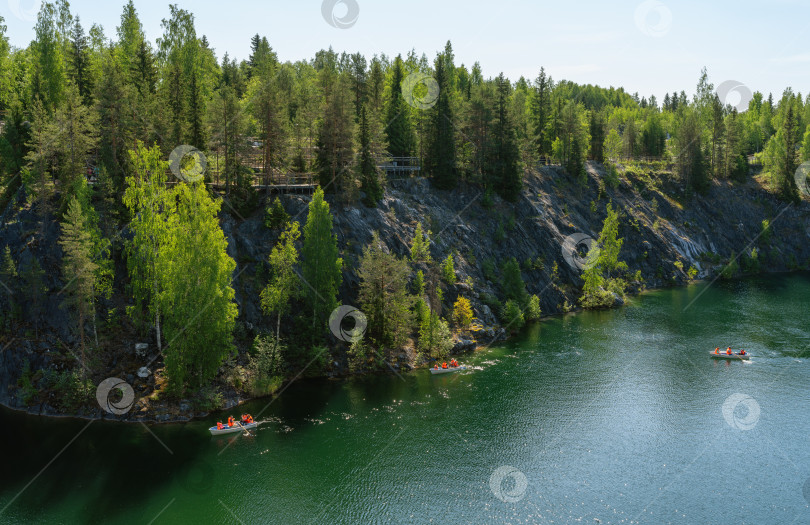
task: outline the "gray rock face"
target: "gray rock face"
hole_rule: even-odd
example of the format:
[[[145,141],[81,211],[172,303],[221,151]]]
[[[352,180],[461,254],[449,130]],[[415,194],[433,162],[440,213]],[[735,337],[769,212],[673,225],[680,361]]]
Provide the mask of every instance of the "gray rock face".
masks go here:
[[[506,331],[498,327],[497,314],[481,300],[490,296],[503,300],[499,270],[505,260],[514,257],[521,267],[527,291],[539,297],[543,315],[552,315],[576,306],[582,285],[581,270],[568,264],[563,249],[565,239],[576,232],[598,239],[608,200],[620,214],[619,234],[624,240],[620,256],[632,272],[639,271],[648,288],[686,283],[691,265],[704,277],[716,275],[726,260],[746,247],[757,249],[762,271],[784,271],[810,262],[810,205],[806,202],[783,211],[775,221],[775,211],[785,206],[752,181],[741,186],[716,181],[705,195],[678,202],[653,191],[637,192],[624,178],[618,188],[599,189],[605,170],[589,162],[587,186],[574,185],[559,167],[549,166],[525,173],[523,192],[515,203],[508,203],[495,196],[491,207],[483,207],[481,187],[463,182],[453,191],[438,191],[424,178],[391,180],[377,208],[346,204],[334,195],[327,195],[334,217],[334,230],[344,262],[343,283],[338,293],[341,304],[356,305],[359,281],[356,271],[358,258],[376,230],[389,252],[406,257],[418,222],[431,233],[431,257],[439,262],[452,252],[458,281],[446,289],[441,315],[448,317],[459,294],[470,299],[474,314],[482,326],[478,343],[485,344],[506,337]],[[32,345],[23,334],[0,334],[0,363],[0,403],[19,407],[17,383],[26,360],[34,370],[55,366],[70,356],[63,349],[76,347],[79,338],[75,321],[61,305],[63,287],[59,222],[53,215],[42,220],[38,208],[23,205],[25,196],[22,189],[5,210],[0,210],[0,250],[8,246],[21,274],[37,259],[43,270],[47,293],[39,310],[25,304],[18,283],[11,283],[12,296],[0,289],[0,312],[8,312],[12,301],[21,306],[21,320],[38,329],[38,344]],[[261,312],[260,293],[268,278],[267,258],[281,232],[265,227],[263,206],[249,217],[240,217],[225,205],[219,218],[228,243],[227,251],[237,264],[233,286],[239,311],[238,325],[248,340],[254,333],[275,331],[275,322]],[[114,300],[101,302],[99,313],[132,302],[126,293],[126,261],[117,256]],[[292,219],[304,223],[310,196],[288,195],[280,198]],[[126,334],[116,343],[130,357],[137,339],[154,341],[154,334]],[[764,219],[772,220],[770,240],[759,237]],[[138,367],[115,371],[118,377],[133,378]],[[150,352],[147,342],[136,345],[134,351],[144,358]],[[236,404],[236,398],[226,400],[227,407]],[[459,340],[459,350],[470,345]],[[282,330],[291,319],[282,319]],[[470,276],[472,288],[464,281]]]

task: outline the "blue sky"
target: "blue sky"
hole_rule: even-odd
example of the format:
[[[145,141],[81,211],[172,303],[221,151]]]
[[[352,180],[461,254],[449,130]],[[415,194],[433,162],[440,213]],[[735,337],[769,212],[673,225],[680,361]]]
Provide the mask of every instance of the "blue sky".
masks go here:
[[[810,0],[724,1],[709,2],[665,0],[596,1],[460,0],[338,0],[333,12],[339,20],[352,10],[347,4],[354,2],[359,14],[353,26],[343,29],[330,26],[322,14],[322,0],[287,0],[241,1],[177,0],[177,4],[195,14],[198,33],[206,35],[220,58],[225,52],[240,59],[248,57],[250,36],[256,33],[266,36],[283,61],[311,58],[317,50],[331,46],[338,51],[361,52],[367,56],[382,52],[392,55],[414,49],[432,59],[448,39],[453,43],[457,64],[480,61],[486,77],[503,72],[512,79],[535,77],[541,65],[555,78],[608,86],[624,86],[628,91],[660,97],[676,89],[693,93],[702,65],[707,67],[714,85],[733,79],[753,89],[779,96],[786,86],[806,94],[810,88]],[[33,37],[33,21],[27,19],[39,0],[0,0],[0,13],[5,18],[11,45],[26,46]],[[79,14],[86,29],[94,22],[102,25],[109,38],[115,34],[124,0],[72,0],[72,11]],[[151,41],[161,35],[160,20],[168,15],[168,2],[138,1],[134,2]]]

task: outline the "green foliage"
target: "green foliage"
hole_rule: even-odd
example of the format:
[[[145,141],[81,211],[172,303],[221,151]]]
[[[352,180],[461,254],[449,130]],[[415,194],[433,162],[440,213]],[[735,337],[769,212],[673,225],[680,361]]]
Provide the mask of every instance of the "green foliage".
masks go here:
[[[275,230],[283,227],[286,225],[290,218],[279,198],[280,197],[276,197],[271,206],[267,208],[264,221],[267,228]]]
[[[484,193],[481,200],[481,204],[483,208],[489,210],[494,206],[493,193],[491,188],[487,188]]]
[[[764,219],[761,224],[761,228],[760,239],[764,244],[769,244],[771,239],[772,233],[771,225],[769,219]]]
[[[420,221],[416,226],[413,240],[412,241],[410,253],[412,262],[430,262],[431,258],[430,253],[430,246],[431,242],[430,237],[430,231],[423,233],[421,222]]]
[[[420,326],[419,335],[418,348],[421,353],[432,358],[439,359],[446,357],[453,346],[452,335],[448,326],[447,322],[442,319],[435,313],[430,313]]]
[[[483,174],[486,188],[492,188],[506,201],[514,202],[518,198],[522,185],[522,176],[519,164],[519,151],[513,122],[508,110],[508,102],[511,95],[511,85],[502,73],[495,80],[497,96],[495,103],[495,117],[492,132],[491,146],[487,151]]]
[[[201,411],[208,412],[222,409],[224,406],[224,396],[212,384],[199,389],[196,393],[190,400],[192,408],[196,411]]]
[[[363,338],[359,338],[353,341],[347,353],[350,372],[355,373],[362,371],[368,362],[368,354],[369,350]]]
[[[525,320],[523,312],[518,302],[510,299],[504,305],[501,311],[501,320],[508,329],[513,332],[519,331],[525,325]]]
[[[454,304],[453,315],[453,319],[457,327],[463,330],[468,329],[473,319],[473,313],[470,302],[467,298],[460,295]]]
[[[83,377],[79,370],[65,370],[53,377],[54,383],[51,385],[55,395],[56,403],[61,410],[68,411],[74,411],[95,399],[94,398],[96,388],[92,381]]]
[[[383,195],[383,191],[378,172],[373,156],[370,132],[370,125],[368,121],[367,109],[365,105],[361,109],[359,128],[360,159],[358,168],[359,172],[359,178],[361,182],[361,188],[365,193],[364,203],[370,207],[375,207],[378,201],[382,199]]]
[[[31,406],[39,396],[39,391],[36,387],[34,373],[31,369],[29,360],[24,360],[23,367],[17,385],[20,390],[20,398],[25,406]]]
[[[63,278],[66,283],[65,290],[66,294],[64,304],[70,307],[76,315],[78,322],[78,327],[82,350],[82,366],[84,366],[84,322],[89,318],[95,319],[95,307],[94,307],[97,265],[92,261],[91,253],[92,249],[92,242],[90,234],[85,225],[85,218],[77,199],[73,197],[69,204],[62,227],[62,232],[59,242],[63,250]]]
[[[425,285],[424,274],[422,270],[418,270],[414,279],[412,287],[415,296],[420,297],[425,294]]]
[[[161,245],[156,267],[159,278],[159,305],[164,321],[165,336],[170,343],[164,350],[166,372],[171,390],[179,392],[187,385],[194,388],[203,386],[216,375],[224,359],[234,351],[232,337],[237,311],[231,284],[236,263],[227,255],[227,241],[218,221],[221,202],[213,200],[202,183],[195,183],[191,186],[181,182],[172,191],[170,197],[177,207],[166,219],[168,224],[167,243]]]
[[[360,280],[359,294],[358,298],[363,312],[368,320],[367,334],[374,343],[380,347],[384,346],[397,347],[403,344],[412,327],[411,307],[413,303],[413,296],[408,293],[407,286],[409,270],[407,261],[386,250],[377,233],[373,232],[371,243],[364,248],[357,273]]]
[[[737,261],[736,253],[732,252],[728,262],[725,266],[721,272],[721,277],[724,279],[730,279],[734,277],[738,273],[739,269],[739,265]]]
[[[430,315],[430,310],[425,300],[420,296],[416,298],[414,305],[414,315],[417,326],[422,327]]]
[[[295,271],[295,266],[298,261],[298,252],[295,245],[300,236],[299,222],[291,222],[279,238],[279,242],[272,250],[268,260],[272,275],[270,281],[261,293],[261,306],[266,315],[276,314],[276,338],[280,339],[280,331],[281,317],[289,311],[291,300],[299,296],[299,289],[298,276]]]
[[[491,259],[486,259],[482,264],[482,271],[484,276],[487,280],[493,282],[497,282],[497,278],[496,267],[495,261]]]
[[[438,98],[433,108],[430,109],[430,120],[424,165],[427,173],[432,179],[433,184],[440,189],[450,189],[456,186],[458,179],[458,172],[454,125],[455,117],[451,101],[450,78],[452,71],[448,70],[445,60],[445,55],[439,54],[434,62],[435,70],[434,78],[438,86]]]
[[[402,85],[405,75],[404,65],[401,56],[397,56],[391,65],[390,98],[386,110],[386,116],[385,121],[389,123],[385,129],[390,154],[395,157],[409,157],[415,152],[416,139],[410,119],[410,110],[403,96]]]
[[[698,269],[693,266],[690,266],[687,273],[689,280],[694,280],[698,273]]]
[[[525,317],[527,321],[532,321],[540,319],[542,312],[540,305],[540,301],[538,295],[532,295],[529,300],[529,302],[525,312]]]
[[[312,326],[320,330],[326,327],[326,323],[331,313],[337,305],[337,292],[342,280],[342,273],[343,262],[339,255],[336,236],[332,230],[332,217],[328,203],[324,199],[324,194],[322,188],[317,188],[309,207],[309,211],[303,233],[303,247],[301,251],[303,280],[309,285],[304,288],[304,296],[312,316]]]
[[[760,263],[757,249],[753,248],[750,253],[743,253],[741,260],[742,271],[745,273],[760,273]]]
[[[287,350],[285,346],[281,344],[279,340],[271,336],[265,335],[257,335],[253,341],[252,354],[249,360],[248,369],[251,375],[250,386],[253,395],[259,396],[272,394],[280,385],[283,380],[284,356]]]
[[[442,263],[441,270],[442,279],[448,284],[455,284],[457,278],[454,267],[454,259],[452,254],[449,254]]]
[[[507,300],[512,300],[522,307],[523,305],[527,304],[528,296],[519,265],[516,259],[513,257],[505,261],[501,269],[502,280],[501,283],[501,289],[504,296]]]
[[[580,300],[583,307],[588,308],[596,308],[613,305],[615,301],[614,293],[619,296],[624,296],[624,280],[612,276],[614,272],[627,270],[627,265],[618,258],[624,240],[618,237],[619,218],[609,202],[606,207],[607,213],[597,244],[599,248],[598,257],[587,266],[583,275],[584,282],[583,295]]]

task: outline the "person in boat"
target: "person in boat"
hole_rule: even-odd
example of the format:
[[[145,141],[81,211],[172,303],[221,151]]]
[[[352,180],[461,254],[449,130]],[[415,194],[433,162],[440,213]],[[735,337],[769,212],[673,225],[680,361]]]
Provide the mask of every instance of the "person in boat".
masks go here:
[[[719,354],[719,347],[717,347],[714,352],[714,354]]]
[[[443,362],[442,367],[443,369],[447,369],[448,367],[448,366],[447,362]]]
[[[728,355],[732,355],[733,352],[732,351],[730,347],[728,347],[726,353]]]
[[[439,367],[437,362],[434,367],[435,370],[439,370]]]
[[[223,426],[222,422],[217,422],[217,424],[216,425],[218,430],[222,430]]]
[[[234,426],[234,420],[233,416],[229,416],[228,419],[228,426],[230,427]]]
[[[745,350],[741,350],[739,354],[739,355],[743,356],[747,354],[746,353]]]

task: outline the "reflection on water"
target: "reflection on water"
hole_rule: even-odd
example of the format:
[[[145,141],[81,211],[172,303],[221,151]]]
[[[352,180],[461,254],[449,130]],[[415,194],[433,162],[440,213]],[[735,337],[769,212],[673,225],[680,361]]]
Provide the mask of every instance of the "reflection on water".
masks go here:
[[[810,370],[806,356],[810,347],[810,280],[806,274],[715,284],[698,297],[705,285],[646,294],[621,310],[569,315],[529,327],[520,338],[460,360],[471,370],[432,377],[425,369],[400,377],[378,376],[336,381],[307,381],[293,385],[277,400],[256,400],[235,412],[263,413],[255,436],[210,437],[206,428],[223,413],[198,422],[150,427],[93,422],[66,448],[86,421],[43,419],[2,411],[5,427],[15,429],[0,438],[7,475],[0,482],[0,510],[22,492],[0,516],[4,523],[156,523],[355,523],[360,522],[513,523],[808,523],[810,514],[804,488],[810,473],[810,449],[805,445],[810,425]],[[747,349],[753,357],[748,363],[712,360],[707,353],[716,346]]]

